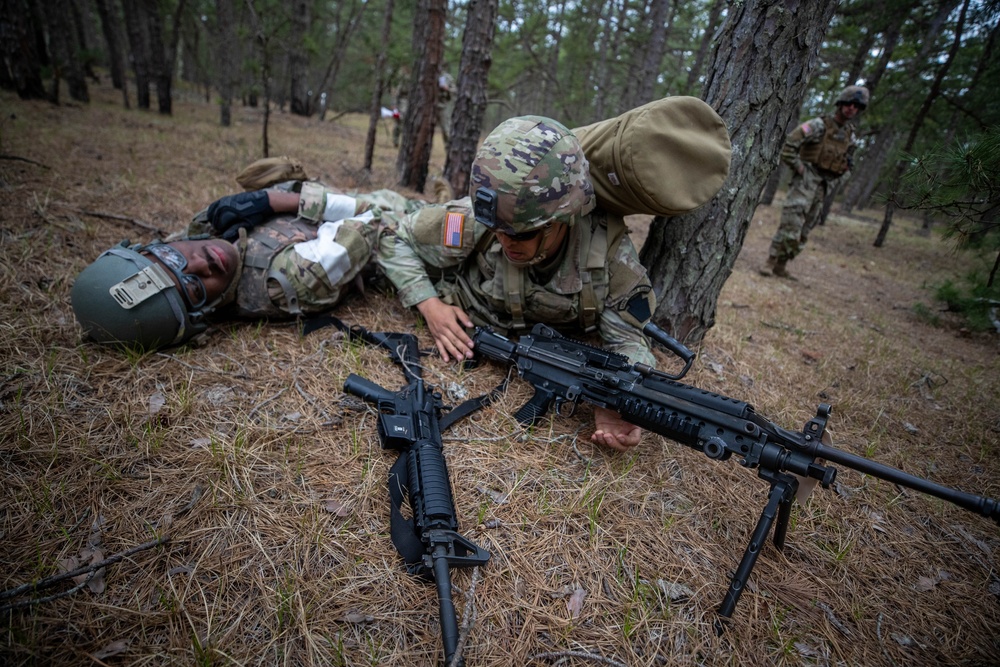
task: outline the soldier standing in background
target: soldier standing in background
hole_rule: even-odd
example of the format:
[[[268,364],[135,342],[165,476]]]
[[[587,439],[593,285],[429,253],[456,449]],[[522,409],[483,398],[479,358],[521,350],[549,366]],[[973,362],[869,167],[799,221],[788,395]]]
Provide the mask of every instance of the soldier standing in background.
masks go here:
[[[810,232],[816,225],[830,184],[851,169],[856,138],[852,120],[867,107],[869,100],[869,89],[859,86],[847,86],[837,99],[835,115],[812,119],[800,125],[787,135],[781,155],[782,161],[792,169],[792,178],[783,207],[779,226],[772,240],[766,265],[760,271],[761,275],[791,278],[785,265],[801,252]]]

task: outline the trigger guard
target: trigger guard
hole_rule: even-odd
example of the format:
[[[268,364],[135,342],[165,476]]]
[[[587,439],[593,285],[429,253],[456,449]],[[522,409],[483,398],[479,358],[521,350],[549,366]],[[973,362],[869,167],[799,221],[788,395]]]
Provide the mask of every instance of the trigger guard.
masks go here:
[[[576,401],[571,401],[556,399],[554,409],[555,414],[561,417],[571,417],[575,412],[577,405]],[[570,406],[567,408],[563,406]]]

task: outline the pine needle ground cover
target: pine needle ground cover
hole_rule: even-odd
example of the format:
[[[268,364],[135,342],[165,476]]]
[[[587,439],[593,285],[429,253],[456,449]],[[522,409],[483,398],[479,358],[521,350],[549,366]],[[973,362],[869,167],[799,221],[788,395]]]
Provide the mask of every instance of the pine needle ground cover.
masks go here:
[[[268,665],[436,665],[442,655],[435,588],[407,575],[390,541],[386,477],[395,455],[380,449],[371,408],[340,389],[352,371],[393,390],[404,381],[383,351],[347,341],[331,328],[302,337],[293,325],[222,323],[204,346],[134,357],[82,343],[68,300],[74,275],[112,244],[181,229],[194,212],[237,187],[232,177],[259,155],[260,111],[240,108],[234,128],[217,126],[217,108],[193,98],[177,100],[173,117],[121,109],[115,91],[96,87],[91,105],[54,107],[0,93],[0,285],[3,295],[0,323],[0,575],[3,664]],[[716,637],[715,612],[766,499],[767,485],[733,461],[720,462],[649,433],[631,454],[616,454],[589,443],[591,412],[552,418],[525,432],[510,416],[532,393],[515,378],[503,398],[443,434],[461,531],[493,554],[479,571],[452,571],[468,665],[984,665],[1000,663],[1000,532],[995,524],[951,505],[841,467],[833,490],[817,489],[804,507],[796,504],[784,552],[767,542],[728,630]],[[882,250],[871,248],[879,217],[834,217],[813,233],[805,253],[789,266],[797,282],[758,276],[780,209],[761,206],[720,301],[718,318],[685,382],[746,401],[784,427],[798,430],[821,402],[831,403],[834,446],[963,490],[1000,498],[1000,359],[996,334],[969,333],[943,313],[934,326],[916,311],[940,309],[929,288],[992,258],[953,254],[948,246],[903,218]],[[388,128],[380,128],[372,176],[361,173],[366,119],[347,115],[326,123],[275,113],[270,128],[271,153],[299,158],[314,177],[347,189],[393,187],[394,159]],[[377,284],[336,309],[339,318],[378,331],[411,331],[430,349],[430,335]],[[427,355],[424,374],[453,404],[496,387],[507,371],[490,363],[469,371]],[[640,240],[645,222],[636,218],[633,235]]]

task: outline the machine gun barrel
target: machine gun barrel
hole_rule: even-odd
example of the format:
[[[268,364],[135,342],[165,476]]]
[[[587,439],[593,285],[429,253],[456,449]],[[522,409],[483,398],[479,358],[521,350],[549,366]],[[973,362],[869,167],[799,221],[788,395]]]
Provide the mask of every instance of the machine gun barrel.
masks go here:
[[[558,413],[562,404],[576,405],[580,400],[617,411],[624,420],[695,449],[718,461],[736,457],[741,466],[753,469],[771,486],[769,499],[718,613],[725,619],[731,615],[758,556],[763,541],[774,526],[774,543],[779,549],[783,546],[792,503],[802,477],[816,479],[825,487],[832,485],[838,471],[817,459],[823,459],[942,499],[1000,523],[1000,504],[996,500],[956,490],[822,443],[831,407],[822,403],[800,432],[786,430],[756,413],[750,404],[675,381],[689,368],[693,354],[674,340],[669,349],[686,361],[684,372],[675,376],[662,373],[646,365],[630,364],[624,356],[563,337],[547,325],[539,324],[515,343],[486,329],[478,329],[473,339],[478,352],[490,359],[516,364],[518,374],[535,387],[535,395],[515,415],[521,423],[534,423],[554,404]]]

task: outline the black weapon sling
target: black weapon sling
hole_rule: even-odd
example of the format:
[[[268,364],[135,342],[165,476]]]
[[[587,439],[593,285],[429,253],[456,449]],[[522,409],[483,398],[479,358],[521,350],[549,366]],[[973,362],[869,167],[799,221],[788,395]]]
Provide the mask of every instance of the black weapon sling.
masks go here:
[[[391,503],[390,536],[394,545],[406,564],[408,573],[419,574],[424,572],[423,557],[425,550],[412,519],[403,514],[402,507],[408,491],[407,484],[409,477],[407,455],[402,451],[390,469],[388,477],[388,489]],[[301,329],[303,336],[328,326],[334,326],[353,340],[358,340],[387,349],[393,362],[401,366],[408,381],[412,381],[415,376],[400,352],[400,347],[413,342],[415,356],[420,353],[415,349],[416,337],[412,334],[385,332],[371,332],[360,325],[348,325],[334,315],[326,314],[304,320]],[[480,396],[468,399],[441,417],[439,426],[442,433],[455,423],[494,401],[505,392],[509,379],[509,375],[494,389]]]

